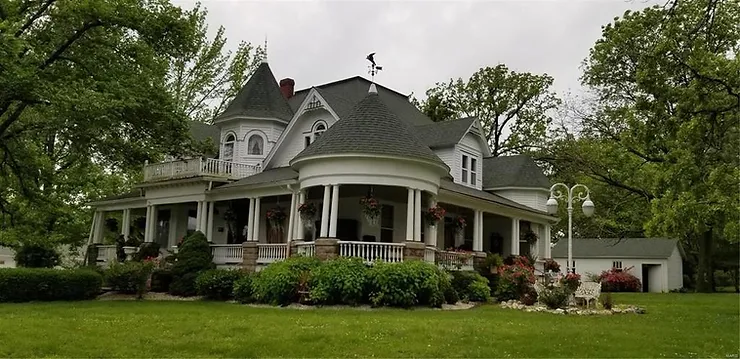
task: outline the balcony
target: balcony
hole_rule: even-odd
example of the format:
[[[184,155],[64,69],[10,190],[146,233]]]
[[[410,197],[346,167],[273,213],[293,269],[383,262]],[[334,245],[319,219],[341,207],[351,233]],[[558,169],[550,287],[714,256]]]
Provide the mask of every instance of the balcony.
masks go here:
[[[250,176],[261,172],[261,167],[250,165],[215,159],[210,158],[206,159],[199,158],[149,164],[145,164],[144,169],[144,182],[150,182],[197,177],[202,176],[217,177],[234,180]]]

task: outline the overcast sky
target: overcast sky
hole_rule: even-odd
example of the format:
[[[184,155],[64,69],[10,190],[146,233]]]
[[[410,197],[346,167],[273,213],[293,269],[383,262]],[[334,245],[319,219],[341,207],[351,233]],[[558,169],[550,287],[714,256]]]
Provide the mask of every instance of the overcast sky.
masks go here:
[[[438,82],[460,77],[467,78],[481,67],[504,63],[512,70],[549,74],[555,78],[555,90],[560,93],[580,91],[580,64],[601,33],[600,28],[628,9],[638,9],[663,2],[657,0],[525,1],[521,0],[493,1],[287,1],[201,0],[208,12],[209,30],[213,31],[223,25],[232,48],[241,40],[260,45],[268,38],[268,60],[277,80],[288,76],[296,81],[296,90],[359,75],[369,78],[365,55],[376,51],[376,62],[385,69],[377,76],[377,82],[403,93],[423,97],[425,90]],[[175,4],[191,9],[196,1],[174,0]]]

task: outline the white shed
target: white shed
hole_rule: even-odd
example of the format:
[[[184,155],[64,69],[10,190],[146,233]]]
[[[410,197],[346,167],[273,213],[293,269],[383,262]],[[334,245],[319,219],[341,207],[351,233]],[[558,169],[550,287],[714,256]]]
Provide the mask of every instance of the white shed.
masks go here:
[[[588,273],[599,274],[603,271],[613,268],[627,269],[631,267],[630,273],[640,279],[643,287],[642,292],[668,292],[669,290],[681,288],[683,283],[683,275],[682,260],[677,241],[672,239],[654,238],[587,239],[586,238],[573,239],[573,259],[575,272],[584,275]],[[552,258],[560,264],[561,268],[566,268],[568,249],[567,239],[561,239],[552,249]]]
[[[14,257],[15,256],[15,252],[12,248],[0,246],[0,268],[8,267],[12,268],[16,267]]]

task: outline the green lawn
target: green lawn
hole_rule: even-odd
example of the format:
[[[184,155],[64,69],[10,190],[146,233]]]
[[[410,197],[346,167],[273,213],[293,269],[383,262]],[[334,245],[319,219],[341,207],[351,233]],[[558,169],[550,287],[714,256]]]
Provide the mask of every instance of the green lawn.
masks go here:
[[[255,308],[233,304],[208,302],[121,302],[99,301],[60,303],[0,304],[0,357],[339,357],[708,357],[737,358],[740,345],[740,297],[735,294],[615,294],[615,302],[641,305],[649,311],[646,315],[582,316],[562,316],[545,313],[526,313],[491,305],[463,311],[407,310],[386,309],[380,310],[333,309],[303,310],[271,308]]]

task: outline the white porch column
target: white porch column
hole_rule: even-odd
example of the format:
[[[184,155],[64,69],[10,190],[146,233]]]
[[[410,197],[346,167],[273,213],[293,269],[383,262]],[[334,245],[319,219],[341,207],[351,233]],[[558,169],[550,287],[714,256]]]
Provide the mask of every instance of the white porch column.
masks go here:
[[[202,225],[202,219],[204,214],[203,211],[203,202],[201,201],[197,201],[196,222],[196,231],[201,231],[203,230]]]
[[[146,215],[144,233],[144,241],[146,242],[150,242],[152,241],[151,230],[153,220],[152,219],[153,209],[151,205],[148,205],[146,209]]]
[[[249,214],[248,212],[249,217],[248,218],[246,240],[249,241],[253,241],[254,239],[254,231],[253,233],[254,226],[254,222],[255,202],[255,198],[249,198],[249,210],[248,208]]]
[[[545,257],[547,258],[551,258],[551,225],[549,224],[545,224],[544,227],[544,233],[543,235],[545,247]]]
[[[322,212],[320,234],[320,238],[328,238],[330,208],[331,198],[331,185],[324,185],[324,191],[322,207]]]
[[[294,237],[301,242],[304,238],[304,232],[305,225],[299,213],[296,211],[296,228],[294,228],[295,233]],[[306,198],[305,191],[301,190],[298,198],[299,204],[295,206],[297,211],[297,206],[306,202]]]
[[[336,238],[337,227],[338,223],[338,212],[339,190],[339,185],[333,185],[332,192],[332,200],[330,221],[329,232],[329,238]]]
[[[261,202],[261,198],[256,196],[255,200],[254,225],[253,240],[255,241],[259,241],[260,239],[260,232],[261,212],[260,208]]]
[[[414,208],[415,204],[414,197],[415,197],[414,193],[415,193],[414,189],[408,188],[407,212],[407,217],[406,222],[407,226],[406,231],[406,241],[413,241],[414,237]]]
[[[428,246],[435,246],[436,242],[437,234],[437,226],[444,226],[444,218],[435,225],[429,225],[425,234],[425,244]],[[431,196],[429,203],[429,209],[437,206],[436,198],[432,197]]]
[[[519,246],[520,234],[519,236],[520,220],[517,218],[512,218],[511,239],[511,255],[520,255]]]
[[[127,240],[130,234],[130,221],[131,209],[124,209],[122,214],[121,233],[124,237]]]
[[[105,211],[96,211],[96,216],[94,224],[93,243],[102,243],[104,230],[105,226]]]
[[[213,241],[213,230],[214,220],[215,202],[211,201],[212,202],[205,202],[208,207],[208,212],[206,230],[206,236],[209,241]]]
[[[422,228],[421,224],[422,218],[421,214],[422,210],[421,201],[421,190],[417,189],[415,191],[414,220],[414,241],[421,242],[421,228]]]
[[[294,234],[293,234],[295,227],[295,218],[297,214],[297,194],[293,191],[291,198],[290,210],[289,217],[288,229],[285,242],[288,243],[294,239]]]
[[[150,241],[152,242],[156,241],[157,231],[158,213],[156,204],[151,206],[152,211],[152,215],[151,216],[152,220],[151,226]]]
[[[178,204],[173,204],[171,208],[171,213],[169,227],[168,243],[167,248],[170,248],[177,245],[179,238],[177,233],[179,228],[180,222],[182,219],[183,209],[182,205]],[[185,218],[185,222],[187,223],[187,218]],[[187,226],[187,224],[184,225]]]
[[[478,210],[475,210],[474,215],[474,226],[473,247],[473,251],[482,251],[482,212]]]

